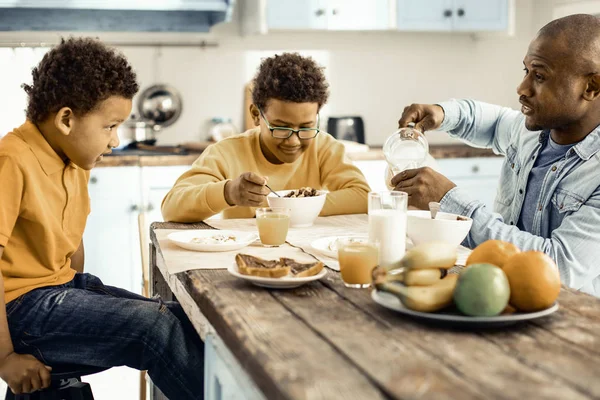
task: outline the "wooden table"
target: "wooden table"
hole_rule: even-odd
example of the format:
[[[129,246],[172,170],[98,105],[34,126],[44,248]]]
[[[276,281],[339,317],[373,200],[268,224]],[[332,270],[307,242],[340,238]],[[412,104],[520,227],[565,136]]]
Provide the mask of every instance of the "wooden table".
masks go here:
[[[237,382],[247,380],[252,387],[238,398],[297,399],[502,399],[600,399],[600,300],[564,287],[559,298],[560,310],[546,319],[511,326],[500,330],[461,331],[423,324],[387,310],[372,301],[369,290],[345,289],[337,272],[329,271],[325,279],[291,290],[265,290],[233,277],[226,270],[196,270],[169,276],[154,229],[207,229],[206,224],[153,223],[151,237],[151,281],[155,291],[168,299],[173,295],[179,300],[202,337],[215,336],[232,357]]]

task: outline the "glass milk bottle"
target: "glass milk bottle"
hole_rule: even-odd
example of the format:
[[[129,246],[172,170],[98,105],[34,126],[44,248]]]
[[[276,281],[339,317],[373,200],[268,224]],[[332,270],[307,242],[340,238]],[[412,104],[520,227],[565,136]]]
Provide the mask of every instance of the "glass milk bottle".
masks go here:
[[[411,127],[401,128],[389,137],[384,144],[383,151],[385,158],[394,176],[404,170],[418,168],[423,166],[426,160],[428,153],[428,143],[423,133]]]
[[[408,196],[406,192],[393,191],[389,192],[369,192],[368,206],[369,241],[378,243],[379,249],[379,265],[386,267],[391,266],[400,261],[404,255],[406,247],[407,208]]]

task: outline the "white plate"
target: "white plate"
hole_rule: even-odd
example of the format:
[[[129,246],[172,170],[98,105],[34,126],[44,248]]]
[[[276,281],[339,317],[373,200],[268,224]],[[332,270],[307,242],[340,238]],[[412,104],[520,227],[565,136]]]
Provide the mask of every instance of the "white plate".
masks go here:
[[[325,267],[318,274],[307,277],[297,277],[287,276],[279,278],[262,277],[240,274],[236,262],[227,269],[230,274],[236,277],[249,281],[254,284],[261,287],[277,289],[286,289],[298,287],[306,283],[321,279],[323,277],[328,273]]]
[[[366,240],[369,238],[365,235],[354,235],[350,236],[335,236],[325,237],[315,240],[311,243],[311,247],[318,252],[323,255],[334,259],[338,259],[338,254],[336,247],[334,251],[330,246],[337,240],[346,237],[356,237],[363,238]]]
[[[494,327],[508,325],[523,321],[531,320],[543,317],[551,314],[558,310],[558,302],[554,303],[550,308],[540,311],[528,313],[518,313],[488,317],[472,317],[450,311],[437,313],[428,313],[411,310],[405,307],[397,297],[389,293],[373,290],[371,296],[373,300],[382,306],[400,313],[432,322],[439,322],[456,326],[470,327]]]
[[[184,230],[172,233],[167,236],[170,241],[183,248],[189,250],[205,252],[221,252],[237,250],[247,246],[257,240],[258,236],[254,233],[228,230]],[[192,239],[197,238],[210,238],[218,235],[232,235],[236,237],[236,241],[228,243],[214,244],[192,243]]]

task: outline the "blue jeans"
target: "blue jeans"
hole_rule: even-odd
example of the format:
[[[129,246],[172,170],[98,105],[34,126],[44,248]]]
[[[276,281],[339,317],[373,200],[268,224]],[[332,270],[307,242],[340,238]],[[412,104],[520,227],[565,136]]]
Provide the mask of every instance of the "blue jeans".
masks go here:
[[[126,366],[140,370],[146,370],[154,383],[169,398],[175,400],[202,399],[204,388],[204,345],[178,303],[146,298],[115,287],[106,286],[94,275],[78,273],[73,280],[63,285],[36,289],[8,303],[6,307],[10,332],[16,353],[33,355],[46,365],[73,364],[100,367]]]

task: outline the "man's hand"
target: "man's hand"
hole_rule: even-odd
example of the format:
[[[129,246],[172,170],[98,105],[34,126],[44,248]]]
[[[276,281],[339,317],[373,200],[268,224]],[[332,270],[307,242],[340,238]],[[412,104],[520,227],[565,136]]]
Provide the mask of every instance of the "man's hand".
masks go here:
[[[456,185],[441,174],[428,167],[405,170],[398,174],[392,178],[392,183],[394,190],[406,192],[409,196],[408,205],[416,207],[419,209],[427,210],[429,206],[429,202],[440,202],[446,193]]]
[[[417,104],[412,104],[404,109],[401,117],[399,121],[399,128],[407,127],[410,123],[414,123],[416,129],[422,132],[439,128],[443,121],[445,116],[443,108],[439,105]]]
[[[52,368],[45,365],[32,356],[25,354],[18,354],[13,352],[0,360],[0,376],[8,385],[14,394],[28,393],[45,388],[49,387],[51,380],[50,372]]]
[[[246,206],[257,207],[262,205],[270,191],[266,187],[267,179],[251,172],[246,172],[234,180],[228,182],[225,186],[224,191],[225,199],[230,206]]]

